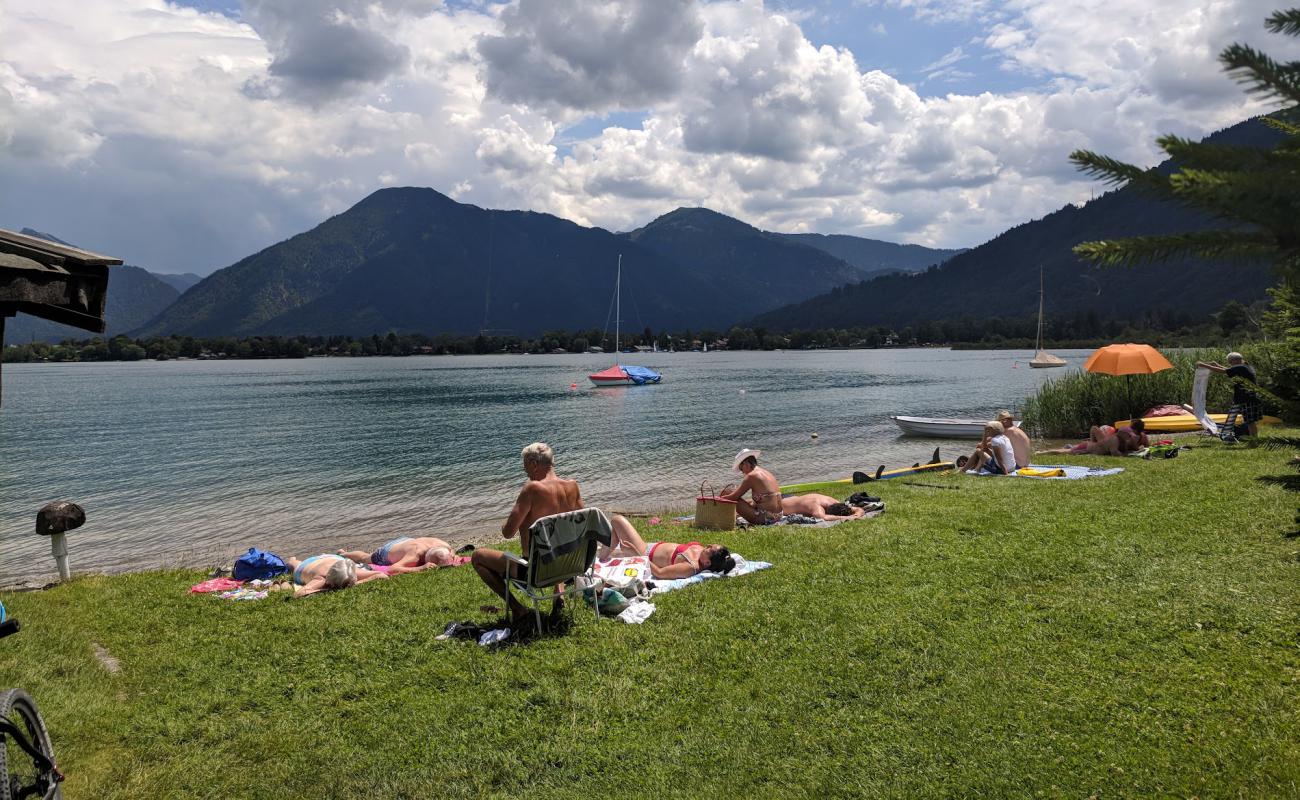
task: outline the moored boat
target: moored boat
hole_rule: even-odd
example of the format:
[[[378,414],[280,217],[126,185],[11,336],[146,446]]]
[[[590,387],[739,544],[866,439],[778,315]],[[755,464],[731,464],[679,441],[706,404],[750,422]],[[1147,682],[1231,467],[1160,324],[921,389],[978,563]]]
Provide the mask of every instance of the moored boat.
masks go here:
[[[982,438],[985,420],[969,419],[937,418],[906,416],[890,416],[891,420],[907,435],[940,438],[978,439]]]
[[[616,365],[607,369],[588,375],[589,380],[596,386],[629,386],[634,385],[657,384],[662,380],[662,375],[645,367],[630,365]]]
[[[656,384],[662,380],[662,375],[648,368],[634,365],[617,365],[587,376],[595,386],[604,387]],[[614,296],[615,306],[615,353],[620,352],[621,310],[621,253],[618,259]]]
[[[1036,354],[1029,364],[1031,368],[1052,368],[1065,366],[1067,362],[1063,359],[1047,352],[1043,348],[1043,322],[1044,306],[1043,283],[1043,272],[1040,266],[1040,304],[1037,327],[1036,340]]]

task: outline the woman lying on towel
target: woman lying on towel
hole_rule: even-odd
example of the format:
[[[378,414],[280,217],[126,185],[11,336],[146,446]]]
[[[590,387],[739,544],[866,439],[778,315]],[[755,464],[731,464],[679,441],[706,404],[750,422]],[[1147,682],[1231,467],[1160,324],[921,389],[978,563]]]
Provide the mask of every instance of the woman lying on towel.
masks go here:
[[[621,557],[644,556],[649,557],[652,576],[657,579],[664,580],[687,578],[704,571],[726,574],[736,567],[736,562],[726,547],[716,544],[704,545],[699,542],[691,542],[684,544],[669,542],[645,542],[628,520],[620,515],[613,514],[609,517],[612,529],[611,545],[607,547],[602,546],[597,554],[598,560],[604,561]]]
[[[338,554],[321,554],[304,559],[290,558],[285,563],[293,570],[294,598],[329,590],[345,589],[360,583],[377,579],[386,579],[388,575],[368,569],[361,569],[352,561]]]

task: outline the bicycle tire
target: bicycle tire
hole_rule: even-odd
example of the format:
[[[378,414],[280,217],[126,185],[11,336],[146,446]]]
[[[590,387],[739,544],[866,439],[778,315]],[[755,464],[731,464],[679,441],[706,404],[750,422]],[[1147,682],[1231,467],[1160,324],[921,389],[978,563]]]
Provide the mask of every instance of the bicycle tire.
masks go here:
[[[21,797],[38,796],[57,799],[62,797],[58,782],[46,786],[46,790],[34,796],[27,787],[35,787],[48,778],[40,773],[33,758],[8,736],[0,733],[0,800],[17,800]],[[48,732],[34,701],[23,689],[12,688],[0,694],[0,716],[6,717],[23,732],[33,746],[54,763],[54,753]]]

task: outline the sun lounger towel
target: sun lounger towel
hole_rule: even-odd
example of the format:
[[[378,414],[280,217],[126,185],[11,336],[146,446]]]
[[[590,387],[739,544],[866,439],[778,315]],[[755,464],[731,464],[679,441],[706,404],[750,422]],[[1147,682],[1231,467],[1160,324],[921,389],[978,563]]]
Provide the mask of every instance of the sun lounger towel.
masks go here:
[[[670,580],[656,580],[650,593],[654,595],[677,590],[713,579],[740,577],[764,569],[772,567],[772,563],[757,561],[747,561],[733,552],[737,565],[730,573],[724,574],[705,571],[689,578]]]
[[[1102,477],[1121,473],[1125,470],[1119,467],[1111,468],[1090,467],[1069,465],[1037,465],[1031,469],[1038,472],[1049,471],[1061,471],[1061,475],[1035,475],[1025,474],[1025,469],[1012,474],[1012,477],[1020,477],[1050,480],[1075,480],[1093,477]]]

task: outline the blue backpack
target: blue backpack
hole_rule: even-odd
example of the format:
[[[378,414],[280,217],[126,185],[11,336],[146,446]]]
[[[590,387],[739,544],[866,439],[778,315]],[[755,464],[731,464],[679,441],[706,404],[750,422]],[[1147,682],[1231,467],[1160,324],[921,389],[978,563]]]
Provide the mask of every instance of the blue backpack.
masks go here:
[[[287,572],[287,567],[284,561],[274,554],[266,552],[254,547],[249,549],[247,553],[240,556],[235,560],[233,570],[233,578],[237,580],[270,579],[277,575]]]

